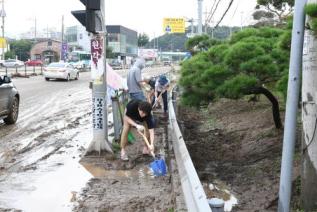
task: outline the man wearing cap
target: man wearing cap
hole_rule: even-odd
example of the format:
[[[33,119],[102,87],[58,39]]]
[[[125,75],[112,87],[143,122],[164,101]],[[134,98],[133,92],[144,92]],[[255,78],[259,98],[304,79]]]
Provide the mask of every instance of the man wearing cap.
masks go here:
[[[158,79],[155,84],[155,99],[153,104],[155,104],[156,101],[158,101],[158,98],[161,94],[163,100],[164,108],[164,113],[166,114],[168,109],[167,96],[167,90],[169,87],[170,82],[169,81],[165,75],[160,75]]]

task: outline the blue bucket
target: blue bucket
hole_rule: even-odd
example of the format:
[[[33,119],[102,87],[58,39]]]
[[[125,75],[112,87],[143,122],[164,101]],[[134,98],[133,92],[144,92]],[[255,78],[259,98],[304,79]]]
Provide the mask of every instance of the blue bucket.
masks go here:
[[[165,160],[162,158],[158,158],[160,159],[155,159],[150,165],[150,167],[152,170],[155,176],[165,176],[167,174],[167,170]]]

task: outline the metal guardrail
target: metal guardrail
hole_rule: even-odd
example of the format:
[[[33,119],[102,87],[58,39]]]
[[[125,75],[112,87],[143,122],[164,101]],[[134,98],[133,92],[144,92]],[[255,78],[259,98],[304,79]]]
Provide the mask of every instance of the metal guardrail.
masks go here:
[[[13,74],[18,74],[26,76],[32,74],[42,74],[43,72],[43,66],[32,66],[22,65],[24,66],[14,67],[1,67],[0,69],[0,73],[2,72],[6,74],[4,75]]]
[[[181,132],[177,122],[175,111],[177,109],[176,98],[175,86],[172,92],[172,98],[169,99],[168,109],[169,111],[169,124],[170,132],[172,132],[172,138],[174,151],[177,164],[183,192],[185,199],[185,201],[188,211],[195,212],[212,212],[210,207],[201,183],[199,179],[196,171],[193,164],[185,143]]]

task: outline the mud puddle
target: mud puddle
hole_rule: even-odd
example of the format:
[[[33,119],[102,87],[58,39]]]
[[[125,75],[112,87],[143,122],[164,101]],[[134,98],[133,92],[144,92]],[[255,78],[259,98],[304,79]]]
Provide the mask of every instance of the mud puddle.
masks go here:
[[[5,178],[0,181],[1,192],[0,193],[0,204],[2,208],[13,208],[25,211],[71,211],[72,205],[72,201],[74,201],[74,197],[92,176],[87,170],[78,163],[80,156],[91,140],[90,130],[83,128],[82,127],[73,139],[74,142],[59,149],[57,153],[50,156],[46,160],[40,161],[37,160],[37,156],[30,158],[27,161],[30,166],[25,166],[23,171],[8,173]],[[38,161],[35,165],[33,161]]]

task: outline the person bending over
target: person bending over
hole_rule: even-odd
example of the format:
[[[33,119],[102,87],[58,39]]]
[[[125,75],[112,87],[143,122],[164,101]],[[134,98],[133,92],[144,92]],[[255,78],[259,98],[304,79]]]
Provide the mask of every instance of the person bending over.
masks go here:
[[[143,149],[143,154],[148,154],[152,151],[154,151],[154,119],[151,112],[152,108],[151,104],[145,101],[139,100],[134,99],[129,102],[126,107],[124,118],[123,128],[121,136],[121,140],[120,144],[121,148],[121,159],[124,161],[128,161],[129,159],[125,149],[127,145],[128,141],[128,134],[131,127],[135,127],[139,131],[143,133],[144,132],[150,144],[150,149],[145,145]]]

